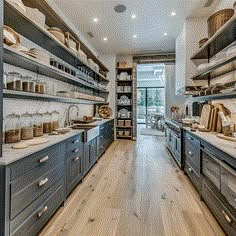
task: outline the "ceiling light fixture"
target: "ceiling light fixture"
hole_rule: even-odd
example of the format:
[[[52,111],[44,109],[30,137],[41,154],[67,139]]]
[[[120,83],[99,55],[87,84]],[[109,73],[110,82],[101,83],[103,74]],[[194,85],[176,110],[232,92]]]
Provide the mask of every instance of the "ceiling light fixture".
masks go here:
[[[164,36],[167,36],[167,33],[165,31]]]
[[[105,38],[102,40],[107,41],[108,40],[107,37],[103,37]]]
[[[122,13],[126,11],[126,6],[122,4],[119,4],[114,7],[115,12],[120,13]]]
[[[172,11],[171,14],[171,16],[175,16],[176,14],[176,12]]]
[[[131,16],[132,19],[135,19],[136,17],[135,13],[134,15],[133,13]]]
[[[133,35],[133,38],[137,38],[137,35]]]
[[[93,21],[97,23],[98,22],[98,18],[94,18]]]

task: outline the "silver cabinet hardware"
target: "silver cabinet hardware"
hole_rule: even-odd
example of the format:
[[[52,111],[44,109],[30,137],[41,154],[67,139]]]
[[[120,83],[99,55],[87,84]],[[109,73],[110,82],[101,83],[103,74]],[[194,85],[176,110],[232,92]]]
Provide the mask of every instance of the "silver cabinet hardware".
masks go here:
[[[191,157],[192,153],[190,150],[188,153]]]
[[[79,143],[79,142],[78,138],[77,140],[73,141],[74,144]]]
[[[223,209],[222,213],[229,224],[230,223],[232,222],[232,219],[228,216],[224,210]]]
[[[75,157],[73,161],[75,162],[79,160],[79,157],[76,157],[76,159]]]
[[[40,187],[41,187],[47,183],[48,182],[48,178],[46,178],[42,180],[38,183],[39,188]]]
[[[192,141],[193,140],[195,140],[191,137],[188,137],[188,139]]]
[[[46,156],[38,160],[40,162],[38,163],[43,163],[47,161],[49,158],[49,156]]]
[[[192,168],[188,168],[189,172],[192,173],[193,172]]]
[[[48,207],[46,206],[42,208],[38,213],[38,218],[40,218],[48,209]]]
[[[78,148],[72,151],[74,152],[75,153],[76,153],[80,150]]]

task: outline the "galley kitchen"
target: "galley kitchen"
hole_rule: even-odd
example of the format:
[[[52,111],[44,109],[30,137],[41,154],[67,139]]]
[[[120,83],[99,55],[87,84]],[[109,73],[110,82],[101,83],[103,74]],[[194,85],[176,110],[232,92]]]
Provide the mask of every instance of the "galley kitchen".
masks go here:
[[[101,0],[0,0],[0,92],[1,136],[0,155],[0,236],[143,236],[175,236],[236,235],[236,0],[125,0],[121,1]]]

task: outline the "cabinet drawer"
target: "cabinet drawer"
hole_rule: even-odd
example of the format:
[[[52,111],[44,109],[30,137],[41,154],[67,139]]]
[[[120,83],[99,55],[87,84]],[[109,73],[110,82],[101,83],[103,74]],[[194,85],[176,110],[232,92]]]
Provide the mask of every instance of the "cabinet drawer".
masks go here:
[[[187,143],[185,149],[186,160],[191,166],[198,175],[200,174],[200,148],[201,147],[197,148],[190,143]]]
[[[12,181],[24,175],[33,169],[35,169],[36,172],[42,168],[44,168],[44,170],[48,169],[49,170],[50,169],[59,163],[64,161],[65,143],[63,142],[59,144],[58,144],[30,156],[16,162],[12,165],[10,169],[11,181]]]
[[[11,187],[11,205],[10,210],[11,219],[12,219],[18,214],[26,207],[44,192],[48,189],[59,179],[64,175],[64,163],[59,165],[50,171],[38,177],[38,173],[34,170],[26,175],[25,175],[23,179],[20,178],[13,182],[10,187]],[[29,179],[30,183],[29,185],[22,187],[25,182],[25,179]],[[21,189],[21,191],[17,190]]]
[[[229,167],[224,164],[221,167],[221,192],[231,205],[236,209],[236,171]]]
[[[184,169],[186,174],[187,174],[191,181],[198,190],[200,190],[201,186],[201,178],[194,170],[189,164],[190,163],[185,162],[185,166]]]
[[[13,220],[10,223],[10,231],[11,235],[26,235],[27,228],[32,227],[31,222],[32,224],[32,216],[37,218],[37,214],[42,207],[52,196],[53,195],[58,194],[57,198],[56,200],[54,196],[53,199],[57,201],[57,199],[61,201],[54,205],[57,209],[63,200],[63,191],[64,181],[62,177],[60,180],[56,182],[53,186],[44,193],[37,199],[31,204],[21,213]],[[50,203],[47,207],[52,207]]]
[[[188,133],[185,133],[185,142],[190,144],[196,146],[196,148],[200,148],[200,141],[199,140]]]
[[[219,189],[220,189],[221,183],[221,166],[220,161],[209,152],[210,151],[206,149],[202,149],[202,172],[203,176],[209,180]]]
[[[233,215],[225,208],[223,204],[217,197],[213,192],[207,185],[203,180],[202,192],[202,196],[205,201],[211,210],[214,215],[218,220],[221,225],[228,235],[232,236],[236,235],[236,222],[235,215]]]
[[[66,152],[71,152],[72,150],[76,150],[78,147],[79,146],[82,144],[83,146],[83,133],[79,133],[81,134],[75,136],[71,138],[67,141]]]

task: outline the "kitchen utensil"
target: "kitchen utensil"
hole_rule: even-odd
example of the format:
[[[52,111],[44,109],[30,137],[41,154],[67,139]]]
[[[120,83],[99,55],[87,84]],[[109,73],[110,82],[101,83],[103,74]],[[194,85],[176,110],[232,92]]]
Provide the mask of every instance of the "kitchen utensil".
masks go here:
[[[3,27],[3,37],[4,43],[8,45],[8,46],[15,45],[19,45],[20,43],[20,36],[11,28],[5,25]]]
[[[218,133],[216,136],[217,137],[221,139],[223,139],[229,141],[236,142],[236,138],[234,137],[226,136],[223,134]]]
[[[224,9],[215,13],[209,17],[207,23],[208,21],[208,34],[209,38],[213,36],[234,14],[234,10],[232,9]]]
[[[76,53],[78,53],[80,48],[80,44],[78,40],[72,35],[68,32],[66,32],[65,35],[65,43],[67,47],[71,49]]]
[[[65,44],[65,35],[63,31],[56,27],[52,27],[47,30],[59,41],[64,44]]]
[[[24,149],[29,147],[32,146],[43,144],[49,142],[49,139],[47,138],[35,138],[35,139],[27,141],[21,142],[17,144],[15,144],[11,147],[14,149]]]
[[[105,105],[104,105],[100,107],[99,110],[99,115],[103,118],[108,118],[112,116],[112,110],[109,106]]]
[[[213,106],[209,104],[205,104],[203,107],[201,116],[200,121],[200,125],[202,125],[208,130],[209,130],[209,126],[211,115],[212,107]]]

